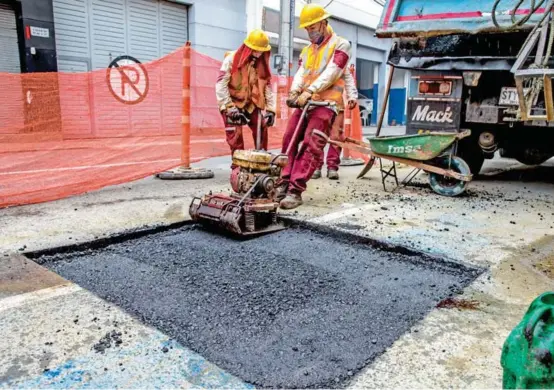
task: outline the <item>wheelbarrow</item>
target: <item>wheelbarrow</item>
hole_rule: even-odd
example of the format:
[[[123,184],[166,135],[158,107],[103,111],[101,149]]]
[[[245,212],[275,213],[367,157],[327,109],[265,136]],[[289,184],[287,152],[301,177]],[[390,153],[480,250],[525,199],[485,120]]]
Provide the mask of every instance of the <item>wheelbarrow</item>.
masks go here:
[[[429,183],[434,192],[444,196],[456,196],[462,194],[473,177],[469,167],[463,159],[455,155],[458,141],[470,135],[470,129],[460,133],[432,132],[414,135],[396,136],[379,136],[368,139],[369,143],[348,138],[341,142],[327,138],[329,143],[340,147],[357,151],[379,160],[383,187],[386,192],[386,179],[391,176],[396,182],[396,189],[399,185],[396,169],[396,163],[404,164],[415,168],[400,182],[405,186],[410,183],[421,170],[429,174]],[[393,162],[392,167],[388,168],[383,167],[382,160],[388,160]]]

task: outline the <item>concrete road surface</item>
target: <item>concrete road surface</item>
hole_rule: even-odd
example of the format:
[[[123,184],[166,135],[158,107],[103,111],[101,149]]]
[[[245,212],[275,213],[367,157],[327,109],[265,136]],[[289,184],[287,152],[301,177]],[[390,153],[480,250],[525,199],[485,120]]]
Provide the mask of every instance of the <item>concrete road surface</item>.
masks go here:
[[[552,289],[554,241],[554,164],[550,162],[538,168],[525,167],[511,159],[487,162],[482,174],[460,198],[445,198],[432,193],[427,184],[427,177],[422,173],[412,185],[392,193],[383,191],[378,171],[372,170],[363,181],[354,179],[361,167],[340,168],[340,181],[310,181],[303,207],[285,214],[295,219],[393,247],[408,248],[433,259],[438,267],[446,261],[484,270],[476,280],[419,318],[367,362],[358,366],[340,386],[359,388],[500,388],[501,382],[500,352],[505,339],[537,294]],[[0,388],[158,387],[231,388],[253,387],[240,364],[250,338],[236,334],[236,358],[230,353],[216,363],[202,354],[203,339],[199,335],[212,334],[190,328],[191,341],[172,336],[183,329],[173,322],[162,322],[180,300],[158,309],[158,321],[149,322],[147,312],[142,316],[127,309],[140,297],[136,280],[152,281],[153,275],[136,266],[112,271],[125,284],[125,296],[103,296],[85,283],[75,284],[20,254],[87,242],[134,230],[166,225],[187,220],[191,197],[213,191],[228,191],[228,158],[202,162],[216,171],[215,179],[204,181],[162,181],[150,178],[58,201],[0,210],[0,338]],[[287,319],[315,321],[320,295],[297,295],[287,299],[308,301],[303,317],[286,315],[278,309],[274,314],[289,332],[266,342],[267,355],[279,353],[272,347],[290,339],[308,340],[297,327],[286,328]],[[338,283],[337,291],[358,291],[359,262],[350,264],[347,249],[343,258],[336,258],[341,273],[331,277],[320,263],[308,266],[311,284],[316,274]],[[219,269],[205,268],[198,277],[211,278],[248,261],[268,280],[277,275],[269,264],[240,256],[253,248],[246,240]],[[169,292],[175,276],[181,279],[172,286],[194,292],[194,280],[167,271],[176,265],[161,262],[151,268],[162,276],[151,289]],[[229,317],[201,311],[210,306],[199,301],[198,307],[190,308],[190,314],[214,333]],[[349,320],[360,312],[344,298],[344,316],[333,317],[333,321]],[[333,359],[347,358],[352,351],[333,345]],[[291,347],[286,353],[310,353],[309,343]],[[289,367],[304,379],[313,367]],[[254,310],[256,298],[243,297],[246,310]],[[260,372],[271,369],[272,361],[260,362]],[[386,284],[373,286],[374,291],[386,294]],[[399,310],[414,298],[403,295]],[[230,309],[224,301],[218,308],[223,313]],[[122,259],[103,265],[120,267]],[[171,262],[180,253],[174,251],[166,260]],[[317,365],[317,354],[308,360]],[[401,167],[400,174],[408,174],[408,168]],[[283,253],[283,261],[290,261],[290,255]],[[257,385],[272,384],[262,379]],[[125,247],[118,256],[125,259]],[[199,293],[198,299],[212,299]],[[274,283],[287,283],[286,277]],[[290,288],[301,287],[295,281]],[[103,272],[96,274],[100,283]],[[369,325],[375,318],[366,317]],[[168,300],[174,295],[162,294]]]

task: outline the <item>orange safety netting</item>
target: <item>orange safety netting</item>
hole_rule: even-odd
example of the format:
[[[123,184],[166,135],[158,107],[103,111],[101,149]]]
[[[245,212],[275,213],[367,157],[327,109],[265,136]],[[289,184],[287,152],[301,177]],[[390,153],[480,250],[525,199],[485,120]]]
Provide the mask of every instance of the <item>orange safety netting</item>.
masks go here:
[[[186,49],[182,48],[152,63],[136,65],[133,59],[123,56],[115,60],[108,69],[82,73],[56,73],[0,74],[0,203],[0,207],[49,201],[145,177],[181,165],[181,131],[183,88],[183,54]],[[212,157],[228,155],[229,151],[220,114],[217,108],[214,88],[221,62],[191,50],[191,106],[190,161],[195,162]],[[274,90],[281,92],[278,97],[278,119],[275,127],[270,129],[269,146],[273,149],[280,149],[284,129],[290,112],[285,104],[287,79],[274,83]],[[252,147],[253,143],[249,132],[245,132],[246,147]]]

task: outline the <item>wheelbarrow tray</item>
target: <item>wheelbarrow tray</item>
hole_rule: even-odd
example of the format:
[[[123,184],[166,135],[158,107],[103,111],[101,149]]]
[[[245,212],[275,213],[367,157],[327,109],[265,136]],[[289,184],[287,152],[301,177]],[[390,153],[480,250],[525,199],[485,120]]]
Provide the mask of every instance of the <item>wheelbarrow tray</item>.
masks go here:
[[[459,180],[468,182],[472,180],[472,175],[467,175],[461,174],[450,169],[446,169],[435,165],[435,161],[427,161],[433,159],[423,160],[419,160],[407,157],[382,154],[375,151],[369,143],[353,139],[347,137],[343,142],[339,141],[327,139],[328,143],[332,144],[344,149],[351,149],[370,156],[396,162],[426,171],[446,176]],[[453,141],[466,137],[470,134],[470,131],[466,131],[461,133],[437,133],[440,134],[446,134],[453,139]],[[447,147],[446,147],[437,154],[437,156],[441,154]],[[404,138],[402,137],[389,137],[392,138]],[[324,137],[326,136],[322,133]]]
[[[468,131],[460,133],[432,132],[424,134],[397,136],[381,136],[368,139],[372,152],[383,156],[387,156],[419,161],[426,161],[431,160],[437,157],[447,149],[457,140],[468,136],[470,133]]]

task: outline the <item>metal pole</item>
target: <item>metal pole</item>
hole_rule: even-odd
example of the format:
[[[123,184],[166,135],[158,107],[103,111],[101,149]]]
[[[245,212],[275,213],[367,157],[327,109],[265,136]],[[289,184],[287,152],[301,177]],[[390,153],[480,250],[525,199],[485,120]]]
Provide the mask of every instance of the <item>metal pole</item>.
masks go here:
[[[377,128],[375,136],[379,136],[381,131],[384,120],[385,113],[387,108],[387,104],[389,99],[390,93],[395,67],[391,65],[389,68],[390,70],[388,77],[385,94],[384,99],[384,100],[381,104],[381,110],[377,126]]]
[[[381,109],[377,126],[375,137],[378,137],[380,134],[384,120],[385,113],[390,94],[390,91],[392,83],[395,67],[391,65],[385,92],[384,100],[381,104]],[[375,158],[373,155],[368,162],[362,170],[357,176],[358,180],[367,174],[374,164]]]
[[[295,22],[296,24],[295,17],[295,0],[290,0],[290,18],[289,33],[288,31],[289,37],[289,62],[288,66],[287,75],[289,78],[294,75],[292,75],[292,69],[294,58],[294,40]]]
[[[290,76],[291,57],[292,41],[292,24],[294,21],[294,17],[291,21],[291,15],[294,15],[294,0],[280,0],[280,19],[279,42],[279,53],[283,59],[283,65],[279,72],[282,75]]]

